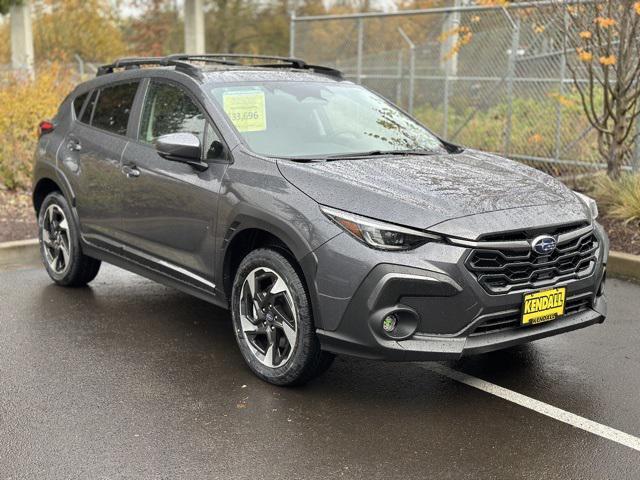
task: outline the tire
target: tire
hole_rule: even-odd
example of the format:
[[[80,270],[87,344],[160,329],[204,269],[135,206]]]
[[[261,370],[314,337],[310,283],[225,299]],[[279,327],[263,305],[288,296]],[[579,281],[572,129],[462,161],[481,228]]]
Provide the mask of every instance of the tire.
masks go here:
[[[236,339],[244,359],[254,374],[265,381],[275,385],[286,386],[302,385],[327,370],[334,359],[334,354],[322,351],[315,330],[308,292],[300,274],[289,259],[273,249],[262,248],[250,252],[241,262],[235,276],[232,289],[231,310]]]
[[[60,192],[52,192],[44,199],[38,215],[38,230],[41,256],[45,267],[51,279],[58,285],[69,287],[76,287],[85,286],[96,277],[100,268],[101,262],[82,253],[78,229],[73,219],[72,213],[67,201]]]

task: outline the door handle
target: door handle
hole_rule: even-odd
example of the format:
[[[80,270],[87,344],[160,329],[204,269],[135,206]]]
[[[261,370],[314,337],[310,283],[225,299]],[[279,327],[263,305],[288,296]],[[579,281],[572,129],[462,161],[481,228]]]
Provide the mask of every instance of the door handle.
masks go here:
[[[82,147],[79,141],[75,139],[70,139],[67,144],[67,149],[70,151],[81,151]]]
[[[140,171],[136,166],[132,166],[126,165],[122,167],[122,173],[126,175],[128,179],[129,178],[136,178],[140,176]]]

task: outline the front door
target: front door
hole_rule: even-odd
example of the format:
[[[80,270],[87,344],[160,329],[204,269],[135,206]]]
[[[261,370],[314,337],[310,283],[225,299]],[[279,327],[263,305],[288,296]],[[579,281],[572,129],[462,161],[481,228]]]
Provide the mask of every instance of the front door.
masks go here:
[[[215,288],[213,282],[215,242],[215,222],[221,180],[228,163],[221,159],[208,159],[206,153],[215,139],[219,141],[219,137],[199,105],[183,87],[170,82],[153,80],[149,84],[141,114],[138,139],[128,144],[123,155],[123,167],[128,173],[122,196],[122,229],[125,254],[137,262],[211,293]],[[203,147],[203,160],[209,162],[209,169],[200,173],[187,164],[166,160],[159,155],[152,144],[160,135],[187,132],[197,135]]]

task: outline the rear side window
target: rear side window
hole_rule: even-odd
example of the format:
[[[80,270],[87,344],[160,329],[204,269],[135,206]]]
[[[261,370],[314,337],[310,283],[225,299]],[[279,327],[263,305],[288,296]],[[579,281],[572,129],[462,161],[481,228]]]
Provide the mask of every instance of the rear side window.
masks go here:
[[[80,118],[80,113],[89,93],[85,93],[77,97],[73,100],[73,107],[76,118]]]
[[[138,87],[138,82],[115,85],[100,90],[91,124],[96,127],[107,131],[121,135],[126,135],[128,122],[135,95]]]

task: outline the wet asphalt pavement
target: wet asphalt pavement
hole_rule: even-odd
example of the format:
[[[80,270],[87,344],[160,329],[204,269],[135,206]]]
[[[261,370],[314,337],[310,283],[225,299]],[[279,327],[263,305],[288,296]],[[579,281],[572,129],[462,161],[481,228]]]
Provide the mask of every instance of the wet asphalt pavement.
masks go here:
[[[204,302],[113,267],[105,266],[90,288],[72,290],[52,286],[42,267],[24,268],[0,272],[0,479],[117,479],[122,478],[167,479],[179,478],[280,479],[351,478],[365,479],[484,478],[640,478],[640,452],[429,371],[424,364],[393,364],[341,357],[323,377],[302,388],[287,389],[271,386],[255,378],[245,367],[235,344],[228,313]],[[640,286],[611,279],[607,286],[611,313],[606,323],[520,347],[445,365],[638,437],[640,432]]]

